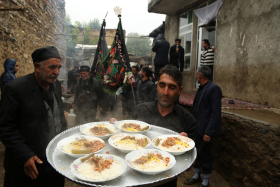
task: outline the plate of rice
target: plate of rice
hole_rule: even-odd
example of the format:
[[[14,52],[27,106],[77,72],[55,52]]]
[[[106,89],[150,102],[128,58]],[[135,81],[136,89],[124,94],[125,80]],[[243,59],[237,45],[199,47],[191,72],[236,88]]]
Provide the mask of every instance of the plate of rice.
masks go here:
[[[128,153],[134,150],[137,150],[147,148],[151,143],[151,139],[148,137],[142,134],[136,134],[120,133],[122,134],[117,134],[110,137],[108,141],[111,146],[115,148],[124,153]]]
[[[153,175],[161,173],[166,171],[170,169],[176,164],[176,160],[174,156],[167,152],[156,149],[143,149],[139,150],[133,151],[126,155],[125,160],[128,166],[135,170],[148,175]]]
[[[80,126],[80,130],[83,134],[91,136],[94,136],[103,139],[105,139],[117,133],[118,132],[118,128],[115,126],[111,124],[107,121],[102,121],[104,122],[100,122],[88,123]]]
[[[123,132],[130,133],[143,133],[148,131],[149,129],[150,131],[151,126],[148,124],[144,122],[135,120],[124,120],[122,121],[117,121],[115,122],[118,128],[122,130]]]
[[[161,150],[166,151],[173,155],[179,155],[183,154],[188,151],[194,148],[195,144],[195,142],[191,139],[187,137],[179,135],[162,135],[157,137],[152,140],[152,145],[156,148]]]
[[[115,179],[125,173],[127,166],[127,165],[123,159],[119,157],[114,155],[102,154],[96,154],[88,159],[88,156],[76,159],[70,166],[70,170],[73,175],[79,179],[84,181],[91,182],[102,182],[109,181]],[[84,158],[85,160],[82,159]]]
[[[105,148],[106,144],[105,143],[102,139],[96,137],[81,135],[77,135],[75,136],[71,136],[61,140],[58,142],[57,147],[61,152],[73,157],[77,158],[82,157],[91,153],[97,153],[101,151]]]

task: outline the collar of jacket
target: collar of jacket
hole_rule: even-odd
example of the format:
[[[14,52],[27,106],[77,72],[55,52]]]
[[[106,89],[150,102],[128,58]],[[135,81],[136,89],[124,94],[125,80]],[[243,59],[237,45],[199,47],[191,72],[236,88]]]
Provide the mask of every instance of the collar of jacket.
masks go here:
[[[35,76],[35,73],[32,73],[31,76],[31,80],[29,82],[29,87],[31,91],[31,95],[35,103],[37,104],[38,110],[40,110],[42,114],[43,118],[43,119],[47,119],[48,116],[46,107],[44,101],[42,92],[39,86],[40,86]],[[58,102],[59,100],[58,95],[56,91],[56,85],[55,87],[56,82],[52,84],[54,89],[54,94],[57,100]]]
[[[155,112],[162,116],[158,108],[158,99],[157,99],[152,103],[153,109],[154,107]],[[174,112],[178,113],[178,110],[176,102],[173,108],[170,113],[169,112],[166,116]]]
[[[176,44],[172,46],[176,48],[178,46]],[[179,47],[180,49],[183,48],[180,44]]]
[[[202,90],[198,103],[198,107],[199,107],[204,94],[205,94],[205,93],[207,89],[210,85],[211,84],[211,80],[209,80],[209,81],[205,83],[202,89]]]

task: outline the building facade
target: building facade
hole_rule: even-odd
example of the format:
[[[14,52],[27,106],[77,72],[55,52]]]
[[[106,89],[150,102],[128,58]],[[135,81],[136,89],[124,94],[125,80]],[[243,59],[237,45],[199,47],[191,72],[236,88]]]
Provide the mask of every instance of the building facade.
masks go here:
[[[269,1],[257,0],[246,1],[240,0],[222,0],[223,4],[219,10],[217,16],[206,25],[202,23],[194,13],[195,10],[209,6],[216,2],[216,0],[178,0],[174,1],[162,0],[151,0],[148,5],[148,12],[166,14],[165,29],[165,38],[173,45],[175,38],[181,38],[182,42],[182,46],[185,50],[185,68],[183,73],[184,79],[184,92],[195,92],[198,86],[195,77],[195,73],[200,64],[200,60],[201,54],[204,50],[201,44],[203,39],[209,39],[211,47],[215,45],[214,77],[213,81],[221,87],[224,96],[253,103],[280,108],[280,98],[278,94],[280,90],[277,85],[280,83],[280,74],[278,73],[280,69],[279,37],[280,24],[278,24],[278,20],[280,13],[280,1],[267,0]]]

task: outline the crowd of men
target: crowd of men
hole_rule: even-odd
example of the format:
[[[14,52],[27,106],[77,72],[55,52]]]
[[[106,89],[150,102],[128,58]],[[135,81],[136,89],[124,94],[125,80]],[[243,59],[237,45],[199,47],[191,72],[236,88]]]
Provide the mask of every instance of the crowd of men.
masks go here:
[[[5,172],[4,187],[25,186],[64,187],[64,177],[57,173],[47,161],[45,150],[49,142],[58,134],[67,128],[67,123],[64,115],[61,88],[58,78],[61,66],[61,59],[56,47],[45,47],[34,51],[31,56],[34,64],[34,73],[16,79],[15,74],[18,70],[18,63],[12,59],[7,59],[4,64],[5,71],[1,76],[0,133],[0,138],[6,148],[4,164]],[[186,180],[184,184],[189,185],[200,182],[199,187],[208,187],[210,174],[212,170],[212,160],[211,147],[214,136],[221,133],[221,103],[222,93],[220,88],[211,81],[212,77],[211,64],[206,64],[198,68],[196,72],[196,79],[200,85],[195,96],[191,113],[178,104],[178,100],[183,88],[183,77],[181,73],[184,69],[183,64],[184,49],[180,45],[180,40],[176,38],[175,45],[170,48],[170,58],[172,63],[168,63],[169,44],[161,34],[152,50],[156,52],[154,64],[155,68],[156,80],[153,80],[153,73],[148,64],[142,67],[132,66],[133,76],[129,77],[122,93],[122,102],[124,110],[128,112],[132,119],[140,120],[154,125],[170,129],[194,140],[197,148],[197,158],[194,165],[195,175],[191,178]],[[102,83],[90,75],[90,67],[86,66],[76,67],[69,72],[68,87],[67,93],[76,94],[72,107],[77,110],[79,124],[96,121],[97,106],[102,110],[107,107]],[[210,45],[205,39],[204,43],[206,52],[203,54],[207,63],[210,63],[214,49],[210,50]],[[167,183],[158,185],[166,187],[177,187],[177,177]],[[203,171],[203,181],[200,175]],[[111,123],[117,119],[110,119]]]

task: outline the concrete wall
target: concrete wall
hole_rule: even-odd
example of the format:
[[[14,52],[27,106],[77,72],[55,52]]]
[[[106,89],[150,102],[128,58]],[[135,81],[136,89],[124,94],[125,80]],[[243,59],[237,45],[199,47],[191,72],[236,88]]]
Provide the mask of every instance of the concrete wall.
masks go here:
[[[179,15],[171,15],[173,16],[166,15],[165,24],[165,39],[170,43],[170,47],[171,46],[175,44],[175,39],[178,38],[178,34],[179,30],[178,31],[179,25]]]
[[[13,58],[19,63],[19,70],[16,76],[18,77],[26,75],[34,71],[33,61],[32,60],[31,55],[34,50],[47,46],[56,46],[58,49],[62,59],[62,65],[65,66],[66,58],[66,45],[65,36],[59,35],[54,35],[54,33],[63,33],[65,30],[65,0],[21,0],[22,4],[14,0],[8,0],[6,1],[0,1],[1,8],[8,7],[6,8],[22,7],[25,11],[0,11],[0,74],[4,71],[3,65],[6,58]]]
[[[214,80],[222,89],[224,96],[259,104],[272,106],[280,108],[279,86],[280,80],[280,75],[279,73],[280,65],[279,61],[280,57],[280,47],[279,43],[280,39],[280,26],[279,22],[280,12],[280,1],[270,0],[252,0],[248,1],[240,0],[223,0],[223,4],[217,18],[216,48],[215,67],[215,76]]]
[[[154,61],[156,54],[156,53],[151,50],[151,55],[152,65],[152,70],[155,71]],[[153,39],[152,48],[151,49],[154,47],[156,40],[156,38]]]
[[[229,181],[232,187],[280,187],[280,150],[279,146],[280,142],[280,129],[279,125],[272,124],[259,121],[235,114],[224,112],[222,111],[223,133],[215,137],[214,136],[212,149],[213,155],[213,163],[215,171],[221,174],[225,179]]]

